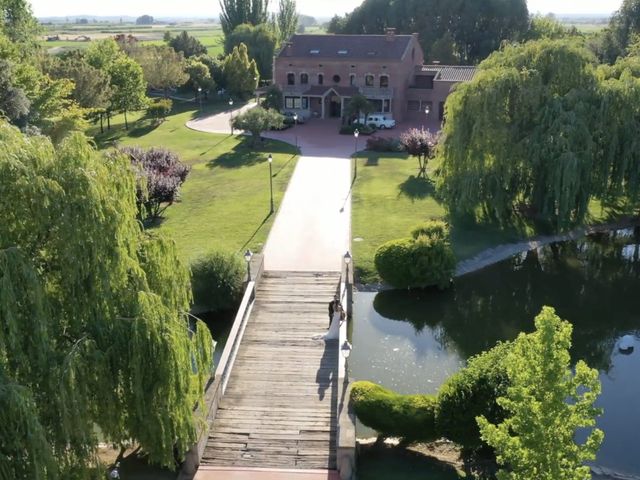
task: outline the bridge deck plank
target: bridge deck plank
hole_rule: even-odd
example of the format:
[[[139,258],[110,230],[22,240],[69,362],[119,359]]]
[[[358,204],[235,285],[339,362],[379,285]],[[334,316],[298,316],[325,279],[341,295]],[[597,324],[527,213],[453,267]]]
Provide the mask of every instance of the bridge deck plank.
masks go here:
[[[325,342],[316,338],[328,328],[327,305],[335,293],[339,278],[339,273],[281,272],[266,272],[258,289],[254,306],[226,389],[213,424],[201,464],[219,467],[253,467],[307,469],[336,469],[336,432],[338,348],[337,342]]]

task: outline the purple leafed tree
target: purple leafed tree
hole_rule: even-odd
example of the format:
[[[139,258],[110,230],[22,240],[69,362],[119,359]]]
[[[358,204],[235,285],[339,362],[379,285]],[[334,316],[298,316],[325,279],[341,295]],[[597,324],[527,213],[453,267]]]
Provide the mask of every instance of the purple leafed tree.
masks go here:
[[[400,139],[403,146],[409,154],[416,157],[419,163],[419,170],[418,177],[426,178],[426,169],[428,160],[432,157],[439,139],[439,135],[426,130],[413,128],[401,134]]]
[[[136,173],[137,181],[137,197],[139,213],[141,220],[157,220],[169,206],[179,199],[180,188],[186,179],[191,168],[181,162],[178,155],[166,149],[158,148],[153,148],[146,150],[139,147],[121,147],[119,151],[129,157]]]

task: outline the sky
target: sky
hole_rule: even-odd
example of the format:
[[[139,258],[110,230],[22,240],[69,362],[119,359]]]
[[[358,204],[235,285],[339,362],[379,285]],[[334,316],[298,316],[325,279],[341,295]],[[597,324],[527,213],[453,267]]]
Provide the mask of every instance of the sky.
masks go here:
[[[107,0],[87,2],[86,0],[30,0],[36,16],[67,16],[80,15],[113,16],[121,15],[138,16],[144,14],[149,14],[157,17],[168,16],[201,17],[216,18],[219,12],[218,0]],[[542,13],[609,14],[619,8],[622,0],[528,0],[529,10],[533,13]],[[297,0],[299,12],[309,15],[321,17],[329,17],[335,14],[343,14],[352,10],[362,2],[362,0]],[[270,0],[272,6],[277,5],[277,0]]]

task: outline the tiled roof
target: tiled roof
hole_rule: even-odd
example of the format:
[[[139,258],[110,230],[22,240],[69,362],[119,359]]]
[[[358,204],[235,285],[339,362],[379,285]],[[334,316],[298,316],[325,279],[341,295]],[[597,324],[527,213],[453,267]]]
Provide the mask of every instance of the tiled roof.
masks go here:
[[[466,66],[430,65],[416,66],[416,73],[425,73],[434,75],[434,81],[453,82],[457,82],[470,81],[474,76],[477,70],[477,68],[473,66]]]
[[[476,67],[470,66],[442,66],[439,75],[436,79],[437,80],[449,82],[459,82],[468,81],[472,80],[476,72]]]
[[[290,40],[289,45],[285,44],[278,57],[349,59],[366,59],[401,60],[413,35],[394,35],[391,39],[386,35],[293,35]]]

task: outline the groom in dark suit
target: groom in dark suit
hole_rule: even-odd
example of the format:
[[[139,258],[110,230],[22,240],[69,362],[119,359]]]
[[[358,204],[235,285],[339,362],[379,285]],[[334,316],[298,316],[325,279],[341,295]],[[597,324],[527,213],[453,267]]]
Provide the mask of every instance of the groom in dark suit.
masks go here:
[[[331,322],[332,321],[334,312],[338,309],[339,306],[341,306],[339,299],[340,298],[336,295],[335,294],[333,299],[329,304],[328,308],[329,316],[329,327],[327,328],[330,328]]]

